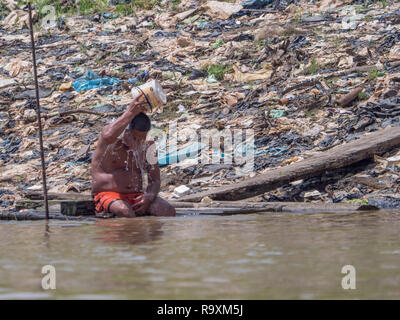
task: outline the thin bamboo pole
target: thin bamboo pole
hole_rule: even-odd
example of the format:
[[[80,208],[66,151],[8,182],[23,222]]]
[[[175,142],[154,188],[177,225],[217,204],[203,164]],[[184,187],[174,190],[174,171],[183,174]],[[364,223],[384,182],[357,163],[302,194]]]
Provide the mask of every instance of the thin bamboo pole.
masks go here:
[[[45,206],[46,219],[49,219],[49,212],[47,192],[46,171],[46,167],[44,154],[42,129],[41,122],[41,117],[39,97],[39,90],[37,74],[36,61],[35,48],[33,28],[32,19],[32,13],[31,4],[29,1],[28,5],[29,13],[29,22],[31,39],[31,43],[33,63],[34,77],[35,81],[36,101],[36,106],[38,123],[39,133],[40,150],[41,156],[42,174],[43,194],[44,198]]]

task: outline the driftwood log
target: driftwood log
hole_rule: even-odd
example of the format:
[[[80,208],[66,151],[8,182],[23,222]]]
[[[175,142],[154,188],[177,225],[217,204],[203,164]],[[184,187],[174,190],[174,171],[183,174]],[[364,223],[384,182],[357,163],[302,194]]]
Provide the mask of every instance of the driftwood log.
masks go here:
[[[400,127],[388,127],[388,128],[365,135],[359,139],[333,148],[305,160],[294,163],[287,166],[276,168],[264,174],[227,186],[223,186],[191,195],[184,196],[178,200],[182,201],[198,201],[207,196],[215,200],[238,200],[253,197],[275,189],[296,180],[311,178],[317,176],[323,175],[327,170],[341,168],[385,152],[400,144]]]
[[[360,87],[353,89],[353,90],[339,99],[337,101],[338,104],[343,107],[348,105],[354,100],[358,97],[359,93],[364,89],[361,87]]]

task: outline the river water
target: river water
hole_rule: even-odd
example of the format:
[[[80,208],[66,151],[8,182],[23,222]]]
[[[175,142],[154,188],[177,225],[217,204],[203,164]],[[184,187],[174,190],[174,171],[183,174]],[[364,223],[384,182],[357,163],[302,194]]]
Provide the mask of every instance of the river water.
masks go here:
[[[295,214],[273,213],[227,216],[184,216],[172,218],[145,217],[132,219],[114,219],[83,223],[59,221],[13,222],[0,222],[0,299],[121,299],[317,299],[400,298],[400,211],[315,214]],[[56,272],[56,290],[43,290],[41,284],[43,275],[41,271],[44,265],[54,265]],[[353,265],[356,271],[356,289],[344,290],[341,285],[344,275],[341,271],[344,265]]]

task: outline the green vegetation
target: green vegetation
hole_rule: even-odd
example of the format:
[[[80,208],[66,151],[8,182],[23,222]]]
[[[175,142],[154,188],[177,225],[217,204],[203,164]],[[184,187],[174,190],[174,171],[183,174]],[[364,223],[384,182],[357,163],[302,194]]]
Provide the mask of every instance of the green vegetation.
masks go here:
[[[177,10],[178,8],[178,6],[181,2],[181,0],[172,0],[172,8],[173,10]]]
[[[254,44],[260,49],[262,49],[265,45],[267,43],[267,39],[263,39],[263,40],[254,41]]]
[[[346,200],[345,203],[347,203],[357,205],[361,205],[368,204],[368,199],[354,199],[350,200]]]
[[[333,42],[336,48],[340,48],[342,45],[343,47],[344,41],[345,40],[339,37],[337,37],[335,38],[334,38]]]
[[[4,4],[2,0],[0,3],[0,15],[4,15],[8,14],[10,10],[8,9],[10,8],[6,7],[5,2]]]
[[[213,75],[217,80],[223,80],[224,76],[225,73],[231,70],[231,66],[226,64],[212,64],[214,65],[209,65],[207,68],[208,74],[209,76]]]
[[[377,78],[383,74],[376,69],[372,69],[374,70],[370,70],[368,74],[368,78],[369,80],[373,80]]]
[[[311,64],[305,68],[304,73],[307,74],[316,74],[320,67],[316,61],[316,60],[317,59],[313,58],[312,57]]]
[[[133,6],[144,9],[151,9],[156,6],[160,4],[161,2],[161,0],[133,0],[132,2]]]
[[[85,44],[81,43],[79,45],[80,52],[85,53],[88,51],[88,48]]]
[[[309,110],[309,111],[306,112],[306,117],[308,118],[312,118],[316,115],[315,114],[314,112]]]
[[[133,13],[133,7],[129,4],[118,4],[115,8],[116,13],[122,16],[127,15],[132,15]]]
[[[98,11],[103,12],[107,4],[107,2],[102,0],[97,0],[93,1],[89,0],[80,0],[78,4],[78,10],[79,13],[84,15],[87,14],[92,14],[98,12]]]
[[[134,0],[129,4],[119,4],[115,6],[108,5],[108,0],[78,0],[80,1],[70,0],[63,4],[62,4],[57,0],[33,0],[33,4],[37,6],[39,11],[39,16],[42,17],[49,13],[42,10],[46,6],[53,6],[56,11],[56,16],[58,17],[62,14],[71,15],[75,14],[84,15],[88,15],[98,13],[113,12],[122,15],[132,15],[135,7],[142,9],[151,9],[155,6],[160,4],[162,0]],[[174,0],[174,4],[179,4],[180,0]],[[24,1],[20,0],[21,4]]]
[[[215,40],[217,41],[213,43],[212,42],[211,47],[215,49],[220,47],[224,44],[222,40]]]
[[[317,73],[317,71],[319,67],[314,57],[311,62],[311,73],[313,74]]]
[[[106,12],[108,5],[108,0],[81,0],[77,3],[73,0],[68,1],[66,4],[61,4],[60,1],[54,0],[33,0],[33,4],[37,6],[39,11],[39,16],[42,17],[48,14],[48,12],[42,10],[46,6],[53,6],[55,9],[57,17],[63,14],[71,15],[74,14],[79,14],[86,15],[96,13],[102,13]]]
[[[361,91],[358,95],[358,99],[361,100],[367,100],[369,97],[366,93],[362,92]]]
[[[303,13],[299,12],[297,13],[296,13],[293,19],[294,22],[299,23],[300,23],[302,18],[302,14]]]
[[[372,16],[370,15],[365,15],[364,20],[366,21],[368,21],[372,20]]]

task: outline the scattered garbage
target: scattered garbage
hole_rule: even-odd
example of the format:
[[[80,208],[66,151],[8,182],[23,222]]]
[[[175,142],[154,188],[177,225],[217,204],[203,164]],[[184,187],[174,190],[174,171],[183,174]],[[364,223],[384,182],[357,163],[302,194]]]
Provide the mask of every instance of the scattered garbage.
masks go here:
[[[160,151],[159,152],[158,162],[160,167],[165,166],[169,164],[173,164],[179,162],[184,161],[185,159],[197,157],[199,153],[205,145],[199,142],[197,142],[187,146],[184,148],[177,150],[172,151],[167,153]]]
[[[190,188],[186,187],[188,186],[182,185],[180,186],[175,188],[174,191],[174,195],[178,197],[180,197],[186,195],[190,193]]]
[[[268,0],[208,1],[199,5],[199,1],[150,1],[135,8],[134,13],[120,11],[125,4],[138,5],[130,0],[111,0],[106,8],[79,16],[62,14],[53,30],[39,28],[36,33],[38,69],[49,192],[90,192],[90,160],[101,129],[120,115],[132,99],[132,89],[155,79],[164,90],[166,102],[158,112],[151,115],[153,127],[169,137],[169,125],[176,120],[179,132],[186,130],[199,135],[202,129],[215,130],[216,134],[254,130],[254,147],[242,144],[235,149],[254,156],[253,172],[239,174],[242,162],[225,163],[228,153],[222,142],[219,149],[209,150],[208,155],[221,154],[221,164],[201,163],[200,156],[206,145],[190,140],[189,134],[180,134],[176,148],[171,150],[159,142],[158,159],[162,175],[170,178],[162,191],[168,196],[196,193],[214,187],[244,180],[277,167],[284,167],[389,126],[400,126],[400,64],[398,2],[389,0],[386,7],[379,1],[312,1]],[[21,2],[6,0],[0,19],[0,46],[2,51],[0,73],[0,206],[10,208],[23,192],[36,185],[40,178],[37,132],[35,125],[36,108],[30,51],[27,42],[27,10]],[[328,172],[325,176],[292,183],[264,194],[259,200],[276,201],[313,201],[362,203],[368,200],[383,206],[397,206],[398,200],[386,200],[398,192],[400,166],[397,147],[388,152],[344,169]],[[39,26],[44,18],[34,10],[34,23]]]
[[[269,110],[269,115],[273,118],[277,118],[282,117],[286,115],[286,111],[285,110],[281,110],[271,109],[273,110]]]
[[[241,3],[244,8],[249,9],[260,9],[264,7],[268,4],[272,3],[273,0],[247,0]]]
[[[208,13],[209,13],[211,17],[216,18],[223,20],[230,18],[233,14],[238,12],[243,8],[242,5],[238,4],[233,4],[228,2],[212,1],[207,1]]]

